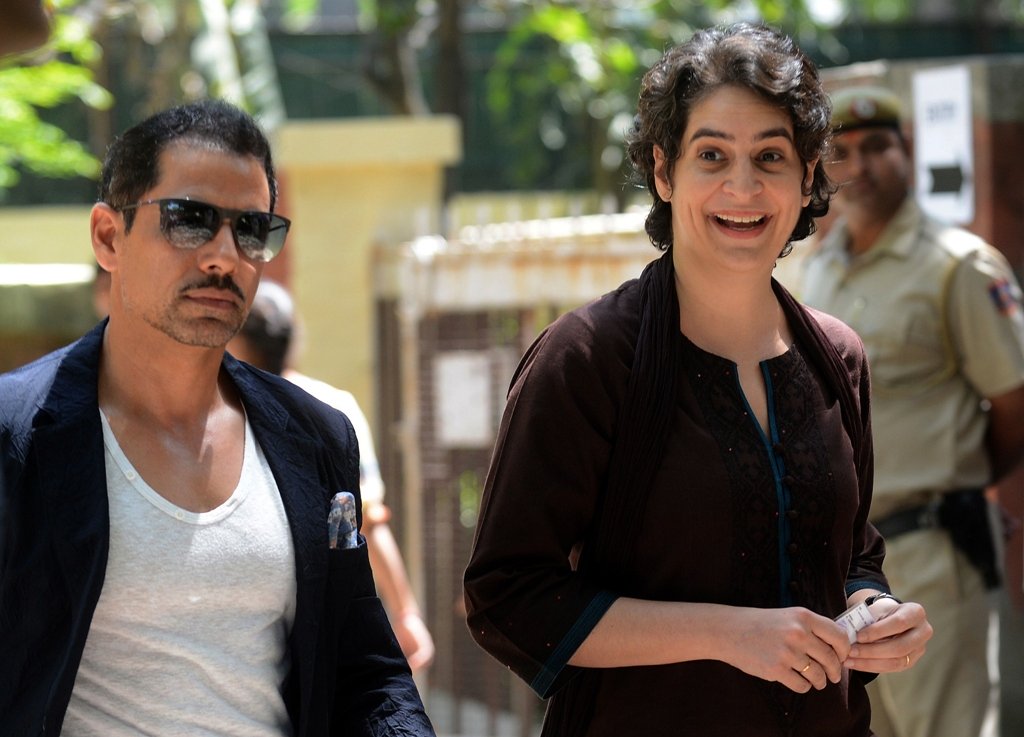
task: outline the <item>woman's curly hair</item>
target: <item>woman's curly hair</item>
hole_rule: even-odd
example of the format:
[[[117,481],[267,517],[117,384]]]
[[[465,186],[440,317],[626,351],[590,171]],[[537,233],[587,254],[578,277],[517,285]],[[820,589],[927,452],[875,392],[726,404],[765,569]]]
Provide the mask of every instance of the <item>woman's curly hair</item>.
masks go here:
[[[829,144],[831,129],[831,105],[814,64],[789,37],[767,26],[739,23],[730,26],[700,30],[684,43],[670,49],[644,76],[639,97],[637,114],[627,136],[627,150],[637,183],[645,185],[653,197],[653,204],[644,226],[655,247],[665,251],[673,243],[671,205],[661,200],[656,189],[654,147],[659,146],[664,152],[669,178],[680,153],[681,142],[691,108],[715,90],[727,84],[745,87],[788,112],[792,120],[797,152],[805,166],[817,160],[809,193],[811,200],[802,210],[796,226],[779,257],[787,255],[792,247],[791,242],[806,237],[815,231],[814,219],[828,213],[830,198],[835,189],[823,170],[822,159]]]

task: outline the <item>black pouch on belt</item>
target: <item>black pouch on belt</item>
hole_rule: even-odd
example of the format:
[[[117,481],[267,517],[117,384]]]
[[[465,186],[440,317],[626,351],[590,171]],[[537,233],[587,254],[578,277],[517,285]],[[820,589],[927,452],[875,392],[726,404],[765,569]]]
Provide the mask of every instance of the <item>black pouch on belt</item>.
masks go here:
[[[996,557],[993,533],[988,508],[988,503],[982,491],[978,490],[964,490],[944,493],[938,511],[938,520],[940,525],[949,531],[954,544],[980,572],[988,589],[998,588],[1001,579]]]

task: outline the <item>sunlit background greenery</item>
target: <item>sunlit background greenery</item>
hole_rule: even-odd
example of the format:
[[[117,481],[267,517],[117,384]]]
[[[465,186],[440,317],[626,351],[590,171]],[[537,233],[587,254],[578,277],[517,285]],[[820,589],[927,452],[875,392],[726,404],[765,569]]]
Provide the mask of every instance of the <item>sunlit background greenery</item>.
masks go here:
[[[763,20],[790,31],[823,68],[871,58],[1010,52],[1024,51],[1024,3],[1019,0],[530,0],[267,0],[57,0],[51,42],[33,54],[0,59],[0,204],[89,201],[103,148],[115,133],[153,111],[176,102],[213,94],[250,108],[271,129],[287,118],[449,113],[463,120],[466,158],[450,178],[449,192],[517,189],[589,189],[623,200],[622,135],[629,122],[641,74],[669,44],[687,37],[694,28],[738,19]]]

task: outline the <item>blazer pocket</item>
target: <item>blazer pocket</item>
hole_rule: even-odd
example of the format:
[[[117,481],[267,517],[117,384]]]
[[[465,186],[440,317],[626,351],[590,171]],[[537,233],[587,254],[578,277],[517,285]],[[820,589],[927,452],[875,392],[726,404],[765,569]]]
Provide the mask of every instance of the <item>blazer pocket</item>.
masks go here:
[[[357,547],[344,549],[328,549],[327,604],[337,611],[337,607],[346,608],[353,598],[372,597],[376,595],[375,587],[369,562],[367,544],[363,536],[359,535]]]

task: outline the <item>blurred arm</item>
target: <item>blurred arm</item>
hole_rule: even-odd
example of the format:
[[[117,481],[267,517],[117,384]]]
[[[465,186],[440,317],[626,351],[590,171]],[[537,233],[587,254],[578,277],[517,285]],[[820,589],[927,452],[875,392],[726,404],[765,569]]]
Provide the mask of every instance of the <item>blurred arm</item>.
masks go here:
[[[413,672],[426,668],[432,662],[435,650],[432,638],[423,620],[420,608],[411,587],[405,565],[387,520],[389,513],[385,505],[375,505],[374,509],[368,510],[364,517],[364,534],[367,540],[369,556],[379,594],[391,617],[393,629]]]
[[[997,482],[1013,471],[1024,458],[1024,424],[1021,420],[1024,415],[1024,384],[1008,392],[990,398],[989,424],[987,441],[993,468],[993,480]]]

